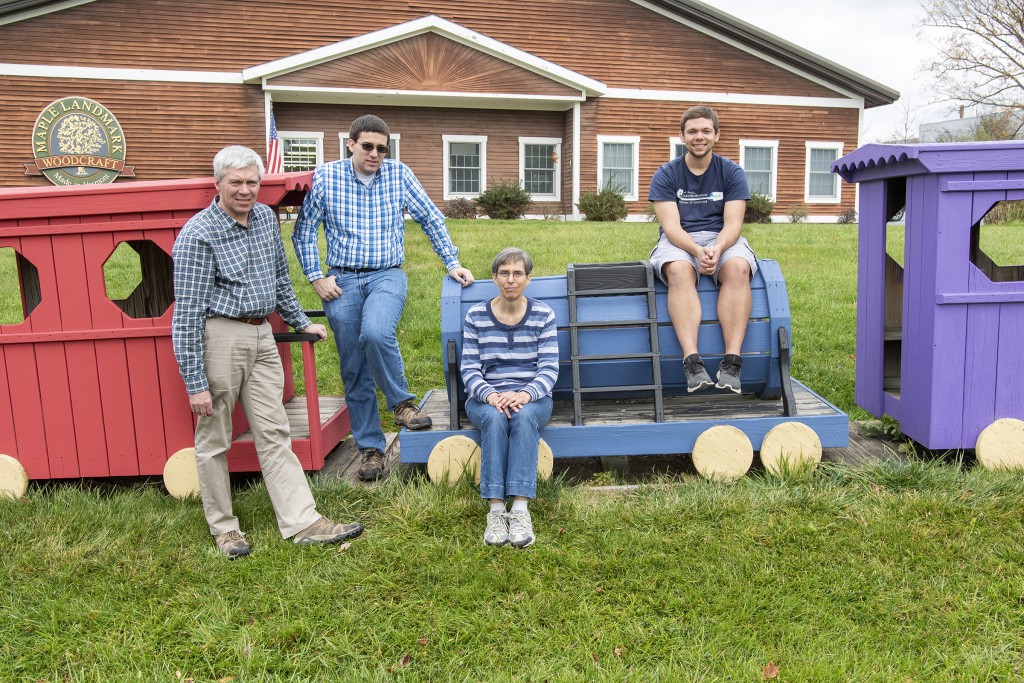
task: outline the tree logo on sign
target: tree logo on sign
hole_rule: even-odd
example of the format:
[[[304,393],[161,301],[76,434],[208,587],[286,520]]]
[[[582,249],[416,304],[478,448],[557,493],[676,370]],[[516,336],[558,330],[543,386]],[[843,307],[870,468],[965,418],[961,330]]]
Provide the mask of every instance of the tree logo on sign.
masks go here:
[[[96,101],[81,97],[67,97],[51,103],[43,109],[35,123],[32,140],[35,160],[25,163],[25,175],[43,175],[54,185],[70,185],[112,183],[119,176],[134,176],[134,167],[125,165],[126,146],[124,132],[113,113]]]

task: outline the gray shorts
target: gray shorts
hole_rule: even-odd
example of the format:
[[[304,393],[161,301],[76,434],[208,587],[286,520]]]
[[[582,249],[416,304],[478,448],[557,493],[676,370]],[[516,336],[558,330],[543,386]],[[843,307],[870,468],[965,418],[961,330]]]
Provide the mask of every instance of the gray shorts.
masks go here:
[[[687,261],[698,273],[698,281],[700,276],[698,260],[688,252],[673,245],[663,233],[649,256],[658,278],[665,280],[662,270],[667,263],[675,261]],[[741,258],[748,262],[752,278],[758,268],[755,255],[746,239],[741,235],[733,245],[721,254],[713,278],[718,284],[718,273],[725,262],[733,258]],[[717,239],[718,233],[710,231],[704,231],[689,234],[699,246],[705,246],[712,243]]]

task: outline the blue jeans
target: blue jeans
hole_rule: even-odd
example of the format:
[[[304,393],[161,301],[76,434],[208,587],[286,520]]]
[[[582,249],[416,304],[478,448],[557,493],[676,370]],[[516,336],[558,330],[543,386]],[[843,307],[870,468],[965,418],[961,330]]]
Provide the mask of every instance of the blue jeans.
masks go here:
[[[504,499],[511,496],[535,497],[537,476],[539,432],[551,417],[553,402],[549,396],[526,404],[508,418],[494,407],[471,398],[467,399],[466,410],[470,420],[481,431],[481,473],[480,494],[483,499]]]
[[[415,398],[409,391],[396,335],[396,329],[404,308],[407,295],[407,275],[400,267],[362,273],[346,273],[334,268],[329,271],[343,292],[338,299],[324,303],[324,309],[335,338],[340,360],[340,374],[343,382],[353,435],[359,448],[376,448],[383,451],[386,444],[380,420],[376,391],[376,387],[381,387],[390,410],[403,401]]]

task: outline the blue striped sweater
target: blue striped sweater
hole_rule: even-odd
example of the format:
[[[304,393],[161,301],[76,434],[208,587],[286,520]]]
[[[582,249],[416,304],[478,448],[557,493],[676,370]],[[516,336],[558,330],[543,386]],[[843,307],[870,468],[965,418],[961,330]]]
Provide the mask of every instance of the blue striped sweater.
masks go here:
[[[521,320],[513,325],[503,324],[494,317],[490,301],[480,302],[469,309],[464,323],[461,373],[468,395],[481,402],[486,402],[486,397],[494,392],[525,391],[535,400],[550,395],[558,376],[559,353],[554,311],[542,301],[527,298],[527,311]]]

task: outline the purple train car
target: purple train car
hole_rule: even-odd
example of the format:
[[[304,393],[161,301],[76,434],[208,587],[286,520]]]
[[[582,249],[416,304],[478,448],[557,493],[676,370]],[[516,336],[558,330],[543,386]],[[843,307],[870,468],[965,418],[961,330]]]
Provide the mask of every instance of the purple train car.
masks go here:
[[[899,420],[902,432],[929,449],[974,448],[983,429],[1003,418],[1024,419],[1024,354],[1020,337],[1024,326],[1024,266],[1006,264],[1006,251],[998,247],[1008,236],[983,220],[999,201],[1024,199],[1024,141],[905,145],[866,145],[834,162],[832,170],[848,181],[859,183],[859,223],[856,403],[875,416],[887,414]],[[905,222],[893,221],[902,213]]]

